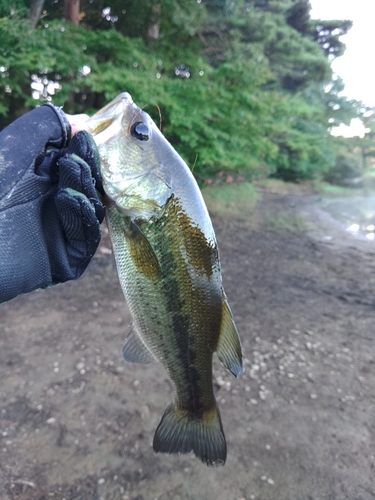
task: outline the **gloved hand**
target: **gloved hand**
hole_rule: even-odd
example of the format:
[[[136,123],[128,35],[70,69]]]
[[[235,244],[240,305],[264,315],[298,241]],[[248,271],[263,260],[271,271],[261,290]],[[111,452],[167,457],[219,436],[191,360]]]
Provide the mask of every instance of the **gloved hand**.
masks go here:
[[[102,191],[99,170],[99,158],[93,138],[86,132],[79,132],[70,140],[70,126],[63,112],[58,108],[47,105],[36,109],[19,118],[0,133],[0,303],[9,300],[17,295],[80,277],[97,249],[101,237],[100,226],[104,216],[104,208],[96,191]]]

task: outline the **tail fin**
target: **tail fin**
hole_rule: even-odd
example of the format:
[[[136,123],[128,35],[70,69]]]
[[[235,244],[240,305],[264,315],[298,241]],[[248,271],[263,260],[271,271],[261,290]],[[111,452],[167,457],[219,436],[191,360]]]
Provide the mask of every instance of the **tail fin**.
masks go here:
[[[197,415],[184,410],[178,409],[173,402],[167,408],[156,430],[153,442],[153,447],[155,452],[175,453],[188,453],[191,451],[205,463],[209,466],[225,465],[227,451],[225,438],[218,409],[216,406],[202,414]]]

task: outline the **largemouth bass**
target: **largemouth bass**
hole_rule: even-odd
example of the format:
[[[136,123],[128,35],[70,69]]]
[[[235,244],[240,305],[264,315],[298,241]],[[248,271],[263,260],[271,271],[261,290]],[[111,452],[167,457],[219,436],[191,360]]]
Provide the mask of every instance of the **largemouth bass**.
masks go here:
[[[212,356],[215,351],[224,365],[237,377],[242,373],[242,358],[240,341],[223,288],[216,239],[210,219],[198,186],[189,168],[165,138],[147,113],[135,105],[129,93],[123,93],[86,122],[87,130],[93,134],[99,150],[104,190],[106,194],[106,218],[112,243],[120,282],[134,321],[133,329],[123,348],[123,359],[132,362],[149,362],[156,359],[162,362],[175,386],[176,400],[168,406],[154,436],[153,447],[156,452],[187,453],[192,450],[207,465],[224,465],[226,458],[226,443],[217,404],[214,396],[212,376]]]

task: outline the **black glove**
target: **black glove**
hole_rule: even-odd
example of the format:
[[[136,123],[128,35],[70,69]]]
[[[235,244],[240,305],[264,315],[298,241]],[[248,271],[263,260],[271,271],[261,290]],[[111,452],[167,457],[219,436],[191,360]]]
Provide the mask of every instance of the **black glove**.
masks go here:
[[[0,303],[9,300],[17,295],[80,277],[97,249],[100,239],[100,225],[104,216],[104,208],[95,190],[102,191],[99,170],[99,157],[92,137],[87,132],[79,132],[70,140],[70,126],[63,112],[58,108],[47,105],[31,111],[14,122],[0,133]]]

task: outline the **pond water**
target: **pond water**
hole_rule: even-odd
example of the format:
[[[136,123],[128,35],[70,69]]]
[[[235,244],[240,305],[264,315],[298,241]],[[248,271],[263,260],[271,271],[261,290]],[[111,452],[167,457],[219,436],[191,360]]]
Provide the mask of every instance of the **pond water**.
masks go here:
[[[371,241],[375,239],[375,195],[373,194],[369,196],[357,196],[351,197],[322,199],[320,202],[320,206],[342,225],[344,226],[346,230],[354,236],[360,238],[365,238]]]

